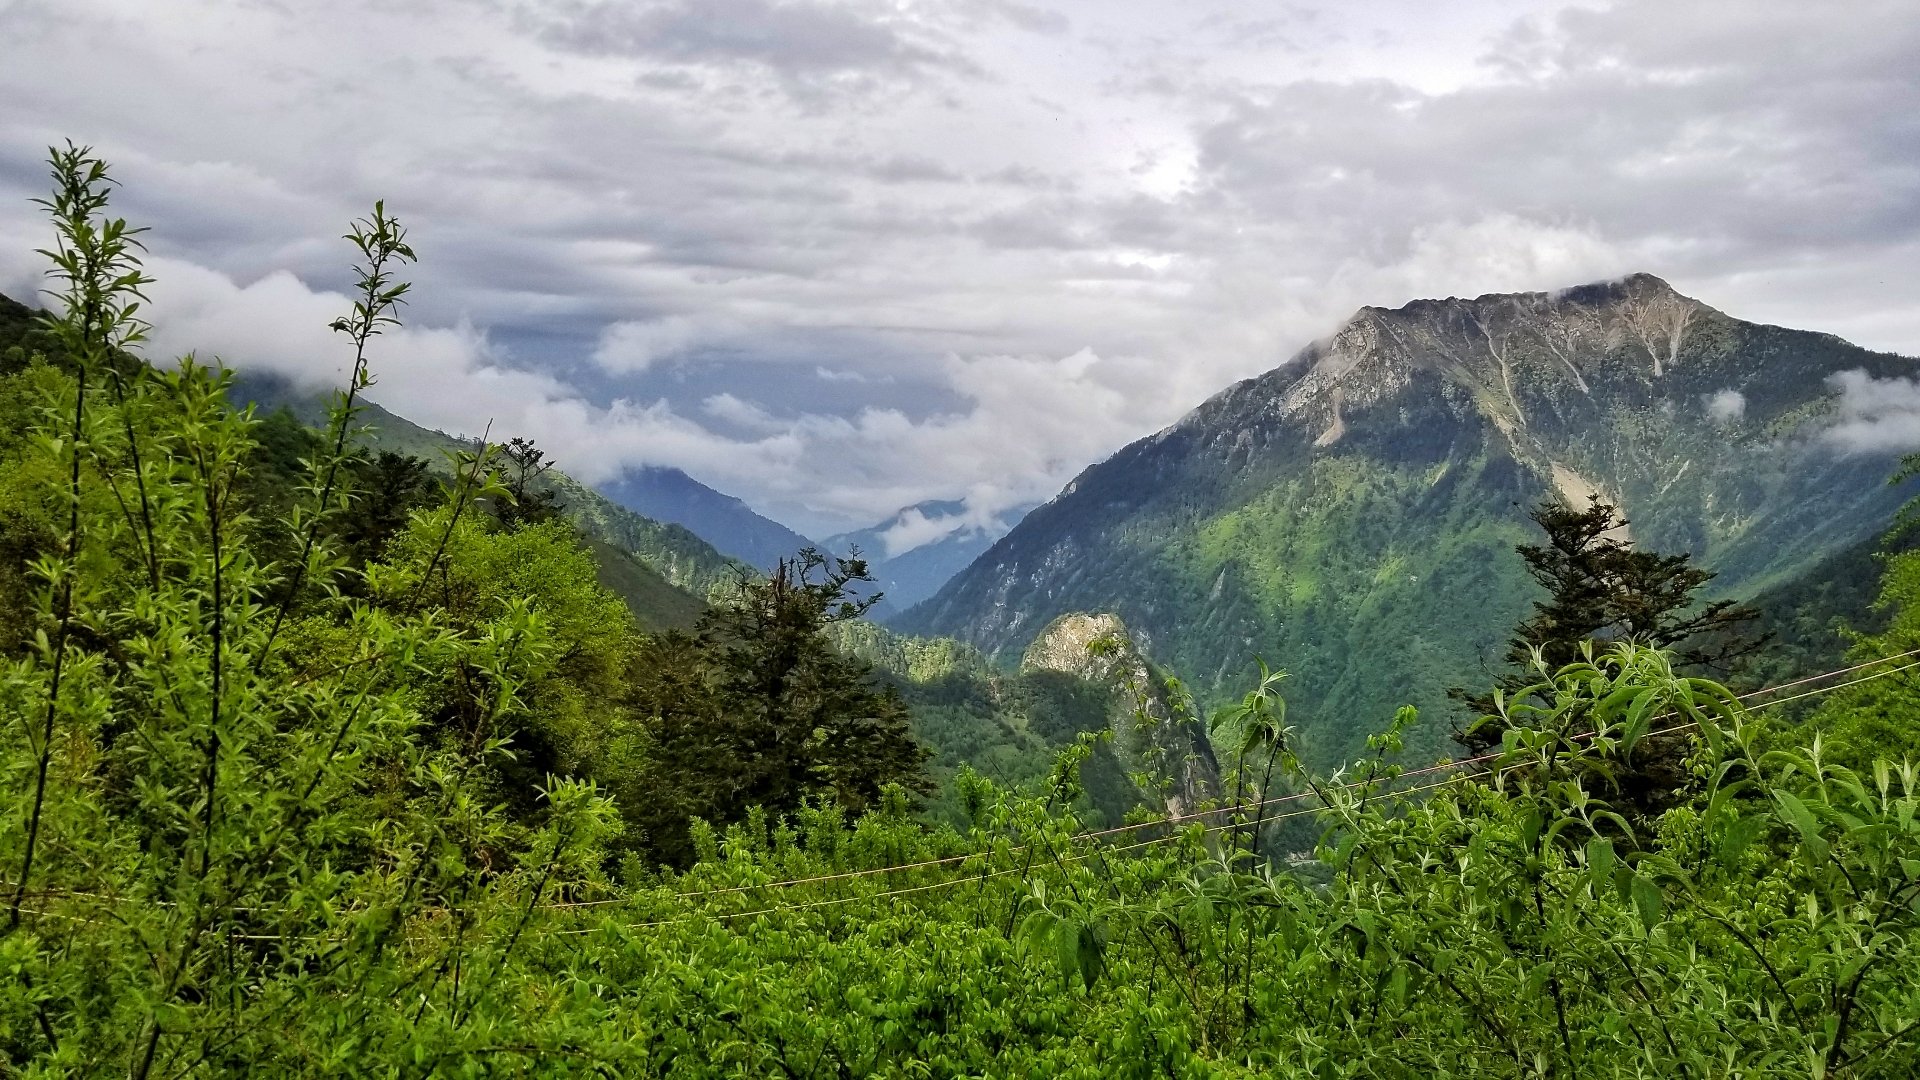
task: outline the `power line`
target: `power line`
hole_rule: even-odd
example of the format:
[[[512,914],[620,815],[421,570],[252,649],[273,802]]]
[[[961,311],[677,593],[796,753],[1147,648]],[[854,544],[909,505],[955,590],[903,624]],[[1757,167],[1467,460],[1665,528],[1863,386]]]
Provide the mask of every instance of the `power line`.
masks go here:
[[[974,859],[992,860],[995,853],[990,847],[986,851],[761,884],[671,893],[659,900],[692,900],[769,889],[779,889],[938,867]],[[733,913],[698,913],[720,921],[912,895],[968,882],[978,882],[1026,871],[1007,868],[979,874],[966,874],[936,882],[865,894],[768,907]],[[1215,808],[1177,818],[1139,822],[1105,829],[1077,833],[1062,840],[1068,845],[1156,826],[1181,827],[1221,813],[1244,812],[1321,796],[1318,791],[1304,791],[1253,802]],[[1737,702],[1837,676],[1855,673],[1893,661],[1920,656],[1920,649],[1916,649],[1732,697]],[[1339,790],[1353,790],[1408,778],[1455,770],[1505,756],[1495,753],[1445,762],[1396,774],[1391,778],[1360,780],[1334,786]],[[1754,711],[1843,689],[1920,667],[1920,660],[1893,668],[1751,706]],[[1186,834],[1176,831],[1144,841],[1055,857],[1062,861],[1078,861],[1135,850],[1180,839]],[[553,932],[570,937],[612,929],[642,929],[682,921],[694,912],[652,921]],[[536,904],[535,910],[571,910],[635,903],[634,897],[601,900]],[[35,894],[47,898],[67,896],[124,904],[129,898],[69,890],[42,890]],[[1437,789],[1466,778],[1462,775],[1387,793],[1395,799]],[[1263,826],[1324,811],[1323,804],[1278,814],[1259,822]],[[1690,721],[1644,735],[1648,739],[1698,728],[1700,721]],[[94,922],[71,914],[35,911],[31,914]],[[286,940],[284,935],[235,935],[249,940]],[[1033,850],[1033,842],[1007,850],[1007,854]],[[1516,763],[1495,774],[1526,768],[1526,763]],[[1576,740],[1593,738],[1594,732],[1572,736]],[[161,907],[166,901],[149,901]]]
[[[871,900],[882,900],[1024,872],[1009,868],[978,875],[963,875],[931,883],[868,894],[788,904],[778,904],[742,912],[727,913],[697,912],[644,922],[554,932],[565,935],[583,935],[611,929],[632,930],[665,926],[697,915],[723,922],[760,915],[800,911]],[[669,899],[694,899],[761,888],[784,887],[813,882],[935,866],[956,861],[945,859],[878,868],[867,871],[799,879],[767,886],[745,886],[722,890],[673,894]],[[1907,665],[1754,706],[1755,710],[1856,685],[1920,667],[1920,660]],[[1920,655],[1920,648],[1864,664],[1737,696],[1733,700],[1741,700],[1842,674],[1850,673],[1890,661]],[[1132,844],[1058,857],[1060,861],[1077,861],[1142,848],[1179,839],[1183,834],[1174,833]],[[1456,776],[1389,793],[1396,798],[1441,788],[1465,778]],[[1478,758],[1450,762],[1394,777],[1429,774],[1502,755],[1483,755]],[[1261,821],[1263,826],[1300,816],[1322,813],[1324,805],[1290,811]],[[1699,721],[1691,721],[1646,733],[1644,739],[1685,732],[1699,726]],[[1165,822],[1150,822],[1114,829],[1083,833],[1067,838],[1067,842],[1097,838],[1128,829]],[[1317,796],[1311,791],[1225,809],[1245,809]],[[1361,781],[1337,786],[1344,791],[1382,781]],[[1526,768],[1530,763],[1521,762],[1496,771],[1496,775]],[[1203,815],[1196,814],[1182,820],[1190,821]],[[1592,738],[1592,732],[1574,738]],[[960,858],[978,857],[980,853]]]
[[[675,898],[701,898],[859,878],[942,866],[982,857],[981,851],[947,857],[756,884],[675,893]],[[1316,797],[1316,792],[1303,791],[1252,802],[1216,807],[1179,817],[1132,823],[1073,835],[1068,841],[1095,839],[1158,826],[1177,827],[1224,813],[1244,812]],[[1920,656],[1920,648],[1738,695],[1732,699],[1742,701],[1902,659]],[[1499,759],[1503,753],[1493,752],[1399,772],[1391,780],[1450,771]],[[1773,707],[1920,666],[1920,662],[1830,687],[1809,691],[1751,706],[1755,710]],[[630,903],[628,897],[579,901],[558,901],[540,906],[544,909],[586,908]],[[1354,781],[1340,786],[1350,789],[1384,782],[1379,780]],[[1679,728],[1648,735],[1671,734],[1697,725],[1692,722]],[[1592,738],[1594,733],[1572,736],[1577,740]]]

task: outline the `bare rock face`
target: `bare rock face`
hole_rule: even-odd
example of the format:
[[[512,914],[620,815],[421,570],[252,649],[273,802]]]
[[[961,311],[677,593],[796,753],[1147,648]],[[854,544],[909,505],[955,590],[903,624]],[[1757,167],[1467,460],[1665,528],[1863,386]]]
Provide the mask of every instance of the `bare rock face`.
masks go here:
[[[1057,671],[1108,687],[1113,697],[1108,717],[1117,756],[1128,771],[1146,774],[1160,789],[1166,811],[1175,818],[1190,812],[1201,803],[1216,798],[1220,789],[1219,768],[1203,723],[1172,697],[1164,675],[1148,660],[1123,622],[1113,614],[1068,613],[1056,619],[1027,647],[1021,671]]]

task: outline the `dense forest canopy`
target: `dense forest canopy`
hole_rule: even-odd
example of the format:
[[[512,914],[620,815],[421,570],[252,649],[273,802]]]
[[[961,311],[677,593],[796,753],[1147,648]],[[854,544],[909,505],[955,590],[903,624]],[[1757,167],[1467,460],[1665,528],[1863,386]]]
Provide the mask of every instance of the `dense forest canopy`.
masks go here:
[[[1229,787],[1177,819],[1110,748],[1107,692],[1061,672],[995,673],[967,650],[860,630],[859,562],[809,555],[715,591],[690,628],[645,628],[597,578],[596,549],[537,482],[547,462],[531,444],[478,445],[443,464],[365,450],[352,434],[407,294],[408,234],[381,205],[348,234],[361,265],[355,303],[335,324],[353,374],[321,426],[233,407],[229,372],[191,358],[145,357],[140,236],[110,212],[106,165],[73,146],[52,152],[50,315],[6,308],[0,388],[0,603],[7,605],[0,686],[0,970],[0,1075],[575,1076],[1906,1077],[1920,1067],[1920,682],[1920,554],[1885,559],[1877,612],[1845,666],[1767,694],[1736,696],[1630,632],[1584,631],[1525,655],[1488,705],[1500,737],[1463,763],[1399,763],[1416,712],[1383,717],[1352,768],[1326,776],[1301,767],[1279,673],[1262,667],[1236,705],[1209,718]],[[1621,780],[1652,750],[1677,763],[1662,802],[1625,812]],[[1178,684],[1136,687],[1143,726],[1194,719]],[[997,779],[961,763],[1024,757],[1026,772]],[[1656,559],[1646,570],[1688,591],[1688,569]],[[1814,705],[1802,724],[1777,719],[1792,700]]]

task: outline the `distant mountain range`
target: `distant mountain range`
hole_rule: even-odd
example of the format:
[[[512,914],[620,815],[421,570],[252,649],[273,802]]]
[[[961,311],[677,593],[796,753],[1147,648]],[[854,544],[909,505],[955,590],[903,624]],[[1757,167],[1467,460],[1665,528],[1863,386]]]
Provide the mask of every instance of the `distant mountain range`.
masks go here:
[[[1512,546],[1538,539],[1526,511],[1548,496],[1579,503],[1596,492],[1625,510],[1634,542],[1661,551],[1687,551],[1719,575],[1714,590],[1739,597],[1790,585],[1881,533],[1904,495],[1888,485],[1893,454],[1848,453],[1832,439],[1843,381],[1915,376],[1920,361],[1858,348],[1830,335],[1745,323],[1679,294],[1655,276],[1561,291],[1416,301],[1398,309],[1364,308],[1335,333],[1272,371],[1229,387],[1173,425],[1088,469],[930,598],[892,621],[901,632],[954,636],[1007,665],[1059,615],[1108,611],[1122,617],[1151,654],[1216,703],[1244,686],[1256,655],[1294,675],[1285,686],[1310,752],[1325,762],[1347,756],[1403,702],[1434,718],[1418,745],[1429,753],[1444,749],[1448,685],[1486,686],[1508,633],[1537,594]]]
[[[929,500],[904,508],[880,524],[830,537],[821,542],[825,550],[842,557],[856,550],[861,553],[884,599],[870,612],[872,617],[884,620],[927,598],[984,552],[1032,508],[1020,506],[982,522],[969,513],[966,502],[956,500]]]
[[[806,537],[753,511],[743,500],[708,487],[677,468],[647,466],[628,470],[617,479],[595,486],[609,500],[645,517],[686,527],[725,554],[766,571],[778,561],[816,543]]]

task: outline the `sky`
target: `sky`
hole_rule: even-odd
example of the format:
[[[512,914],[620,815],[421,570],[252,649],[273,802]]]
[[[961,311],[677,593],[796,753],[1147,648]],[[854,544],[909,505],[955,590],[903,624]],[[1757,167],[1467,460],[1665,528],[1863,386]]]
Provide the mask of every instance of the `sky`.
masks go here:
[[[50,231],[27,200],[45,187],[45,147],[69,139],[95,147],[123,185],[113,208],[148,233],[155,360],[190,351],[321,387],[339,379],[350,352],[326,326],[346,308],[352,254],[339,235],[378,198],[407,225],[420,258],[406,324],[376,348],[374,399],[427,427],[530,435],[566,470],[592,483],[644,464],[675,466],[814,537],[870,524],[922,499],[964,499],[977,521],[1050,496],[1084,467],[1171,422],[1226,384],[1276,367],[1365,304],[1563,287],[1644,270],[1739,318],[1829,331],[1870,347],[1920,355],[1920,15],[1915,0],[1453,0],[1184,0],[0,0],[0,293],[27,298]]]

